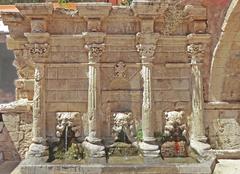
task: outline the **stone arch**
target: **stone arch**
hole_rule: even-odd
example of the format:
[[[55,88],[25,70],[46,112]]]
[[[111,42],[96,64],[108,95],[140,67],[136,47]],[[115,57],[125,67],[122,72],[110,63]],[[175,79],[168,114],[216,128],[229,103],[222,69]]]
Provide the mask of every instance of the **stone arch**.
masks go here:
[[[236,69],[238,69],[240,65],[240,21],[239,23],[240,15],[240,0],[235,0],[231,2],[231,3],[228,9],[222,28],[222,32],[216,47],[214,51],[213,56],[210,73],[210,82],[209,91],[210,101],[215,101],[236,100],[240,100],[240,90],[236,88],[240,85],[236,80],[240,81],[240,71]],[[236,92],[238,93],[233,95],[224,93],[228,90],[233,90],[229,92]],[[227,89],[226,86],[232,87],[234,89]],[[234,83],[232,85],[226,83]]]

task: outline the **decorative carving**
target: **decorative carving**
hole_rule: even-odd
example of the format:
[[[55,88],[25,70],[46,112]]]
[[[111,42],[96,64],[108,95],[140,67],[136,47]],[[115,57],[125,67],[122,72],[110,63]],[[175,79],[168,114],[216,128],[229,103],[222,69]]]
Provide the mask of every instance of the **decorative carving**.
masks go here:
[[[48,43],[38,44],[40,43],[36,43],[34,44],[26,44],[27,49],[28,48],[30,56],[34,58],[41,57],[47,57],[49,52],[49,45]]]
[[[170,142],[171,141],[179,141],[183,140],[189,142],[188,134],[187,129],[186,123],[185,125],[183,122],[183,116],[184,112],[183,111],[177,112],[179,111],[171,111],[169,112],[165,112],[165,116],[166,124],[164,128],[164,134]]]
[[[118,112],[120,113],[115,113],[113,114],[114,120],[114,125],[112,129],[115,137],[115,141],[118,142],[131,143],[135,141],[136,131],[136,130],[133,118],[132,117],[132,113],[122,113]]]
[[[114,66],[115,74],[114,73],[115,77],[120,78],[126,78],[126,70],[127,72],[126,64],[123,62],[121,61],[119,62]]]
[[[175,4],[171,4],[164,13],[164,16],[165,26],[163,30],[163,34],[165,35],[169,35],[176,31],[177,27],[183,22],[184,18],[187,14],[184,10],[184,5],[183,5],[179,3],[173,3]]]
[[[82,132],[82,127],[81,125],[82,121],[81,116],[79,112],[57,112],[56,114],[57,118],[56,135],[59,139],[61,137],[63,132],[66,128],[66,127],[71,128],[71,130],[75,133],[75,137],[80,137]]]
[[[205,53],[203,44],[199,43],[197,44],[191,44],[187,46],[187,52],[189,56],[192,60],[192,63],[198,63],[195,61],[200,61],[200,59],[204,56],[204,52]]]
[[[151,45],[145,44],[140,44],[135,47],[137,47],[137,51],[138,51],[142,59],[146,59],[150,60],[152,59],[155,52],[156,46],[157,45],[149,44]]]
[[[105,46],[105,44],[89,44],[91,45],[87,45],[84,47],[88,50],[88,54],[89,62],[98,62],[103,53]]]
[[[47,29],[46,22],[44,19],[32,19],[31,22],[31,30],[33,33],[37,33],[46,32],[46,27]]]

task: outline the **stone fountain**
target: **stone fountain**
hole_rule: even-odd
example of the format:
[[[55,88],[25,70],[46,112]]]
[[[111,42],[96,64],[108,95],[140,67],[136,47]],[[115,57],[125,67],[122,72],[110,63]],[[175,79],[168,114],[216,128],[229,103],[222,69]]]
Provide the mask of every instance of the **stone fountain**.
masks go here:
[[[201,61],[209,55],[205,53],[210,42],[210,35],[201,31],[206,31],[206,9],[201,6],[186,6],[177,1],[172,2],[158,1],[141,1],[135,0],[130,7],[124,6],[113,6],[108,3],[76,3],[76,9],[54,8],[52,3],[16,4],[18,12],[3,12],[2,16],[4,23],[9,26],[10,34],[7,41],[9,49],[14,51],[19,80],[22,84],[31,83],[33,87],[29,91],[34,93],[33,97],[27,99],[33,101],[32,141],[25,158],[14,172],[19,174],[32,173],[112,173],[112,169],[119,173],[165,173],[169,172],[189,174],[198,173],[204,174],[211,173],[215,164],[215,156],[204,150],[211,148],[207,143],[203,126],[203,97],[202,76],[200,68]],[[68,152],[73,145],[76,150],[77,159],[70,162],[66,160],[56,162],[58,151]],[[192,157],[193,162],[167,163],[168,157],[173,158],[185,158]],[[114,152],[123,149],[125,158],[121,158],[121,153],[114,157]],[[130,158],[130,154],[139,160],[124,162]]]

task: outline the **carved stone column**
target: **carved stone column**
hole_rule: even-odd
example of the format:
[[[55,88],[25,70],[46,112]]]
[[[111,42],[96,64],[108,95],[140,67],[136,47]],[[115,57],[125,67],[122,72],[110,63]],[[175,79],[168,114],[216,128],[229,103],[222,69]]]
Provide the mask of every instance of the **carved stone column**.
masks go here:
[[[49,37],[49,33],[25,33],[25,37],[26,36],[29,43],[24,45],[26,46],[25,47],[28,51],[28,57],[33,60],[35,66],[34,83],[33,107],[33,120],[32,137],[33,135],[32,141],[32,145],[31,143],[28,153],[27,151],[27,156],[35,156],[37,157],[42,156],[46,156],[48,147],[46,143],[46,115],[45,102],[46,104],[45,97],[46,97],[45,90],[46,83],[45,80],[45,76],[46,66],[44,62],[48,58],[49,54],[49,46],[48,41]]]
[[[100,95],[98,91],[100,83],[100,67],[98,62],[100,58],[102,55],[104,47],[104,44],[92,44],[90,45],[86,45],[87,50],[88,48],[89,66],[89,72],[88,76],[89,76],[88,96],[88,114],[89,130],[89,134],[87,138],[88,141],[94,143],[100,142],[102,140],[99,138],[99,132],[97,132],[97,114],[100,113],[99,108],[99,95]]]
[[[191,67],[192,81],[192,135],[192,139],[196,139],[198,141],[202,142],[206,142],[207,139],[205,135],[203,119],[203,114],[204,110],[203,106],[204,104],[203,91],[203,83],[202,76],[200,68],[200,60],[203,56],[204,55],[204,51],[203,44],[189,44],[187,50],[191,60],[192,69]]]
[[[136,46],[141,57],[142,64],[142,68],[141,73],[143,80],[143,92],[142,111],[142,124],[143,136],[143,140],[146,142],[150,142],[155,141],[154,135],[152,128],[152,114],[153,104],[152,97],[151,84],[152,64],[151,62],[153,58],[154,53],[156,46],[154,45],[142,45],[140,44]]]
[[[145,157],[158,157],[160,153],[160,151],[158,145],[155,145],[155,142],[153,126],[154,117],[153,112],[153,104],[152,87],[151,83],[152,77],[152,60],[154,59],[154,55],[156,47],[156,43],[158,39],[158,34],[152,33],[138,33],[137,36],[137,50],[139,53],[142,64],[142,68],[141,73],[143,80],[143,91],[142,112],[142,123],[143,141],[140,145],[141,150],[142,150]]]
[[[100,138],[100,131],[98,128],[100,121],[100,90],[100,67],[99,63],[98,63],[101,57],[104,50],[105,45],[103,44],[88,44],[85,46],[88,51],[89,64],[89,72],[88,76],[89,76],[88,98],[88,130],[89,132],[85,142],[83,143],[84,147],[88,150],[90,158],[92,157],[96,158],[100,158],[105,156],[105,149]]]

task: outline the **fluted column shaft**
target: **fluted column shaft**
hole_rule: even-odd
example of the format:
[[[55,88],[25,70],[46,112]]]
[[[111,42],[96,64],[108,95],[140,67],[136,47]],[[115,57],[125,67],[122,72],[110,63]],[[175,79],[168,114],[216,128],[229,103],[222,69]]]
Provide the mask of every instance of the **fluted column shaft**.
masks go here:
[[[147,142],[155,141],[153,129],[153,116],[152,112],[153,108],[152,89],[151,81],[152,79],[152,65],[151,61],[153,60],[153,57],[156,46],[152,44],[140,44],[136,46],[138,47],[137,48],[141,57],[142,64],[142,68],[141,73],[143,80],[143,92],[142,111],[142,125],[143,139],[146,143]]]
[[[89,64],[89,75],[88,73],[89,78],[88,97],[88,115],[89,133],[87,139],[89,142],[96,143],[101,141],[100,137],[100,133],[98,129],[98,125],[99,119],[98,115],[100,112],[98,107],[100,98],[99,100],[100,95],[99,91],[100,87],[100,69],[99,64],[98,62],[102,54],[104,46],[103,44],[93,44],[89,45],[85,45],[88,50]]]
[[[188,46],[188,54],[189,54],[191,58],[191,62],[192,68],[191,66],[192,82],[192,135],[192,139],[195,139],[199,141],[204,142],[206,141],[206,138],[204,128],[204,122],[203,118],[204,114],[204,110],[203,105],[204,105],[203,88],[203,81],[201,72],[200,68],[200,64],[199,62],[204,53],[203,46],[202,44],[192,44]]]

